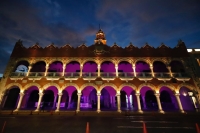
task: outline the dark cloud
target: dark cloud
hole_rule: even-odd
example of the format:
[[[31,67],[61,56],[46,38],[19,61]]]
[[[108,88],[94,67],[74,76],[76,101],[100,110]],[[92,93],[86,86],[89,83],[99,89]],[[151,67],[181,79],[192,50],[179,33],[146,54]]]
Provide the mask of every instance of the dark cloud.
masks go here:
[[[0,50],[6,52],[7,58],[0,54],[0,59],[4,59],[8,59],[16,41],[19,39],[23,39],[23,43],[27,48],[38,42],[43,48],[53,42],[56,46],[62,46],[67,43],[69,43],[75,47],[83,43],[90,45],[94,43],[95,34],[98,30],[99,23],[106,35],[108,45],[113,45],[114,42],[123,47],[127,46],[130,42],[139,47],[143,46],[147,42],[155,47],[159,46],[161,42],[162,42],[171,47],[175,47],[179,39],[183,39],[188,47],[198,47],[199,43],[200,29],[200,0],[150,0],[146,1],[136,0],[89,0],[69,0],[65,1],[51,0],[31,0],[27,1],[21,0],[13,1],[15,0],[8,0],[4,1],[1,1],[0,8],[0,42],[1,46]],[[5,64],[0,67],[5,68]]]

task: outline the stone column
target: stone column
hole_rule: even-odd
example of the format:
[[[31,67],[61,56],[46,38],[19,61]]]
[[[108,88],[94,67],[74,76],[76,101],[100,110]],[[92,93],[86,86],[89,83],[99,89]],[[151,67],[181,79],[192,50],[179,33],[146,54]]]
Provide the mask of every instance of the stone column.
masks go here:
[[[100,74],[100,69],[101,67],[99,63],[98,65],[98,77],[102,76]]]
[[[118,67],[119,66],[115,65],[116,75],[117,78],[118,76]]]
[[[54,109],[56,107],[57,95],[54,95],[54,101],[52,109]]]
[[[44,68],[46,68],[44,76],[46,76],[49,68],[49,64],[46,64],[46,67]]]
[[[101,93],[97,93],[97,112],[100,113],[101,112],[100,107],[100,99]]]
[[[136,77],[136,68],[134,64],[132,67],[134,73],[134,77]]]
[[[39,111],[40,110],[40,106],[42,98],[44,94],[43,93],[39,93],[39,97],[37,107],[35,111]]]
[[[131,108],[130,103],[130,95],[127,95],[128,101],[128,108],[130,109]]]
[[[82,73],[83,65],[81,63],[80,68],[80,77],[82,77]]]
[[[78,97],[77,104],[77,108],[76,112],[79,112],[80,110],[80,101],[81,93],[77,93]]]
[[[173,77],[171,70],[171,67],[169,66],[167,66],[167,68],[169,72],[171,77]]]
[[[160,100],[160,94],[158,93],[153,94],[157,97],[156,98],[158,105],[159,111],[160,113],[164,113],[164,110],[163,112]]]
[[[152,77],[154,77],[153,65],[152,67],[152,65],[150,66]]]
[[[32,67],[33,66],[28,66],[28,71],[26,75],[27,76],[28,76]]]
[[[62,93],[58,93],[58,102],[56,111],[57,113],[60,109],[60,104],[62,96]]]
[[[175,94],[178,104],[179,110],[181,113],[185,113],[184,112],[180,99],[179,95],[180,97],[180,94],[178,93]]]
[[[66,63],[65,65],[64,63],[63,68],[62,76],[64,76],[66,67]]]
[[[117,93],[117,104],[118,110],[117,111],[121,113],[121,104],[120,97],[120,93],[121,92]]]
[[[14,111],[18,111],[20,109],[22,100],[24,96],[24,93],[22,92],[20,92],[19,95],[20,96],[17,107]]]
[[[147,109],[146,105],[145,96],[142,96],[143,105],[144,109]]]
[[[71,97],[71,95],[69,95],[68,106],[67,108],[70,109]]]
[[[138,112],[141,113],[143,112],[141,109],[140,96],[140,94],[138,93],[134,94],[136,95],[138,108]]]

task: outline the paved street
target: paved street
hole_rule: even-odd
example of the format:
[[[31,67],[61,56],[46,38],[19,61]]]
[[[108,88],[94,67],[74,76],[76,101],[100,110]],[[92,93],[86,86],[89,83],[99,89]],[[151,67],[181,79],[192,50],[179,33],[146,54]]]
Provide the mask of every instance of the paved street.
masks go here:
[[[200,118],[199,114],[159,114],[155,113],[141,114],[132,114],[129,116],[127,116],[123,113],[119,115],[110,113],[110,114],[100,115],[93,113],[88,112],[84,113],[83,112],[75,115],[73,112],[66,114],[68,113],[55,114],[51,115],[51,112],[35,114],[32,115],[26,114],[12,114],[14,115],[6,114],[0,114],[0,123],[1,131],[5,120],[6,124],[5,128],[4,133],[85,133],[86,127],[86,123],[89,122],[90,128],[90,133],[142,133],[143,129],[141,124],[145,121],[148,133],[196,133],[195,123],[200,124]]]

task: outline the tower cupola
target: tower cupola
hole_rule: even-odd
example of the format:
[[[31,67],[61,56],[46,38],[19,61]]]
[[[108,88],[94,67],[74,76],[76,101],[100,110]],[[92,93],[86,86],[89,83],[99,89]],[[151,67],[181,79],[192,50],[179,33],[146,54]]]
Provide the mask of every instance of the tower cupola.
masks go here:
[[[104,32],[103,33],[102,29],[99,29],[97,33],[96,32],[96,37],[94,41],[95,43],[100,42],[104,44],[105,46],[106,44],[106,40]]]

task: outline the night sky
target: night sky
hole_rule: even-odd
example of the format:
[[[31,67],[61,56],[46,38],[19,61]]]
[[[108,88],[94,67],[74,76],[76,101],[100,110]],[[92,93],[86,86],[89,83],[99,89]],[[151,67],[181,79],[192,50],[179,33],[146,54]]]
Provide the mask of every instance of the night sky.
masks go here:
[[[128,46],[131,41],[136,47],[142,47],[146,42],[154,47],[158,47],[162,43],[173,48],[177,45],[178,40],[183,40],[186,44],[188,48],[200,48],[200,0],[0,0],[0,73],[3,73],[15,43],[17,40],[21,39],[25,47],[29,47],[38,42],[40,46],[44,47],[52,43],[59,47],[68,44],[76,47],[84,43],[88,46],[94,44],[95,35],[99,28],[99,24],[106,35],[107,45],[112,45],[116,42],[119,46],[123,47]]]

